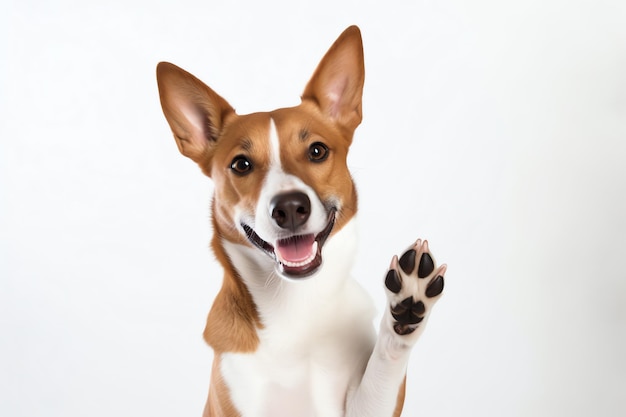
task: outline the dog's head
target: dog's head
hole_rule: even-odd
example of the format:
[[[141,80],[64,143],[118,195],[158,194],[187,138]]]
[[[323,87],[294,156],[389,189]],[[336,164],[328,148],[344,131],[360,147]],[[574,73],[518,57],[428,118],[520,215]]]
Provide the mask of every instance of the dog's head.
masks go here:
[[[301,278],[314,274],[322,263],[322,246],[355,215],[357,202],[355,189],[346,164],[347,155],[354,131],[361,121],[361,101],[364,79],[363,49],[359,29],[353,26],[344,31],[325,55],[305,89],[300,106],[238,116],[228,102],[191,74],[169,63],[160,63],[156,69],[162,107],[181,153],[195,161],[215,183],[213,215],[216,232],[224,240],[257,248],[266,262],[273,262],[280,274],[289,278]]]

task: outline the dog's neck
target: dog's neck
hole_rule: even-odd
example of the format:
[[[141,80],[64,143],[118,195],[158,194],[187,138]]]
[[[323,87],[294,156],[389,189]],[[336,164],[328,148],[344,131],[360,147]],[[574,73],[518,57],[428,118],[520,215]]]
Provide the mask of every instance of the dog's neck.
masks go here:
[[[278,349],[296,349],[316,342],[312,340],[321,334],[332,333],[335,328],[350,328],[350,323],[370,322],[373,318],[371,299],[351,277],[351,270],[357,247],[357,220],[352,219],[330,238],[324,248],[323,257],[323,264],[319,271],[310,277],[297,280],[290,280],[278,275],[275,269],[275,262],[268,256],[255,248],[224,241],[224,248],[243,283],[249,291],[260,319],[260,325],[257,333],[261,342],[272,339],[268,346],[274,346]]]

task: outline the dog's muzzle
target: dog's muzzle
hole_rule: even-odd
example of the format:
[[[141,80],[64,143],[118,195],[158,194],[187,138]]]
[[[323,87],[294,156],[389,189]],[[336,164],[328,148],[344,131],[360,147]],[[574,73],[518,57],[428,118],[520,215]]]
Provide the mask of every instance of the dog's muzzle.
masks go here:
[[[323,230],[317,234],[293,235],[287,238],[279,239],[273,244],[269,243],[258,236],[251,226],[241,224],[249,241],[268,255],[276,262],[277,271],[282,275],[288,278],[295,279],[299,279],[308,277],[314,274],[322,264],[322,248],[333,229],[336,217],[336,209],[333,208],[329,210],[327,223]],[[280,218],[284,226],[291,222],[282,221],[291,214],[275,215]],[[290,225],[298,222],[297,220],[286,227],[282,227],[292,230],[296,230],[297,226]],[[274,209],[271,213],[275,213]]]

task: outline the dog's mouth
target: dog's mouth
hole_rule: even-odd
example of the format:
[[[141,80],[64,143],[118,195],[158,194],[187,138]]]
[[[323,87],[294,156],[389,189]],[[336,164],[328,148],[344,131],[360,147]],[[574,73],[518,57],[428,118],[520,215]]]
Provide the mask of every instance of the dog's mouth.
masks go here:
[[[322,264],[322,248],[333,228],[335,223],[336,213],[336,209],[330,209],[327,223],[323,230],[316,235],[314,234],[296,235],[277,240],[275,244],[271,244],[259,237],[251,227],[245,224],[242,225],[248,239],[254,245],[270,256],[276,263],[278,272],[287,277],[295,279],[307,277],[315,273]]]

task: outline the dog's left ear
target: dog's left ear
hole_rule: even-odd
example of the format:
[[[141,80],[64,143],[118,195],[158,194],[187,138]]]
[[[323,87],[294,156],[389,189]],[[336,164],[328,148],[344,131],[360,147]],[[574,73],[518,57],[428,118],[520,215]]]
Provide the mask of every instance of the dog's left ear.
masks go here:
[[[322,112],[333,120],[342,128],[347,130],[351,137],[354,131],[362,119],[362,96],[364,81],[364,60],[361,33],[357,26],[350,26],[339,37],[324,56],[306,87],[302,96],[302,100],[311,100],[319,106]]]

